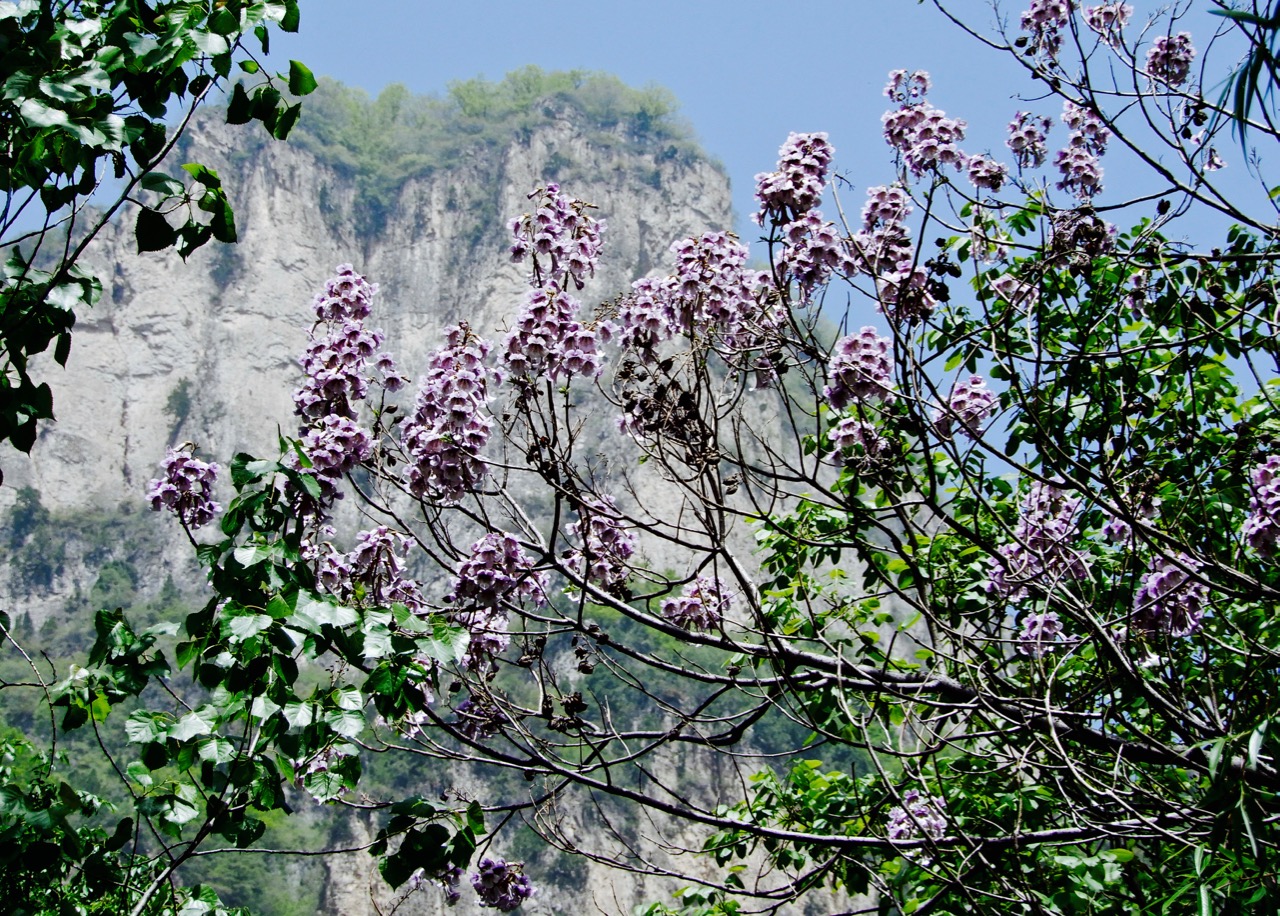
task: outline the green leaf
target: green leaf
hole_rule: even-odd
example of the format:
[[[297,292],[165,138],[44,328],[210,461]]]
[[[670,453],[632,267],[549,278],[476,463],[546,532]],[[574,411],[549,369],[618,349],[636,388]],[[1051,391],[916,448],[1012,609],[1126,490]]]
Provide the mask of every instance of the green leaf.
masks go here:
[[[263,614],[254,614],[234,617],[230,620],[231,642],[241,642],[255,636],[272,625],[273,617]]]
[[[317,82],[311,70],[299,61],[290,60],[290,68],[288,82],[290,92],[296,96],[304,96],[309,94],[317,88]]]
[[[359,616],[355,610],[329,601],[318,600],[313,598],[301,604],[296,613],[314,621],[320,625],[332,625],[338,627],[345,627],[357,622]]]
[[[162,214],[149,208],[143,208],[139,210],[135,232],[138,253],[164,250],[173,246],[177,239],[177,233]]]
[[[313,705],[308,703],[292,703],[284,705],[283,714],[290,726],[300,728],[310,725],[314,719],[315,710]]]
[[[196,710],[182,717],[168,728],[167,736],[180,742],[189,740],[194,737],[211,734],[213,730],[213,718],[208,712],[202,714],[202,710]]]
[[[334,731],[346,737],[358,737],[366,726],[365,718],[359,710],[330,710],[324,717],[324,722]]]
[[[331,694],[331,698],[337,707],[344,710],[359,710],[363,708],[365,701],[360,689],[350,686],[346,686],[335,689]]]
[[[292,33],[298,31],[300,20],[299,6],[297,0],[286,0],[286,11],[280,22],[281,31]]]

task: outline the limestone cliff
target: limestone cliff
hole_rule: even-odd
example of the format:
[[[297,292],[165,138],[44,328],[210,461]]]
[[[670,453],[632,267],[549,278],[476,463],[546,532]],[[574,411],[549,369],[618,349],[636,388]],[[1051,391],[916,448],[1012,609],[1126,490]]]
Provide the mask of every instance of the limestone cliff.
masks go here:
[[[440,329],[463,319],[490,337],[512,320],[527,288],[521,268],[510,264],[504,220],[527,209],[529,192],[552,178],[595,206],[608,223],[603,269],[583,296],[601,301],[626,290],[633,279],[668,262],[667,247],[683,235],[732,226],[728,181],[722,170],[696,151],[635,136],[632,125],[596,123],[574,105],[544,99],[534,120],[525,119],[505,133],[491,124],[473,148],[453,137],[448,165],[426,163],[371,201],[351,163],[309,152],[304,143],[265,143],[244,128],[226,126],[216,111],[198,117],[169,172],[185,161],[200,161],[220,171],[236,208],[240,243],[199,249],[185,264],[173,253],[137,254],[130,213],[96,239],[85,265],[104,279],[104,295],[98,307],[79,316],[67,370],[49,366],[58,420],[45,426],[30,459],[8,461],[0,509],[8,508],[23,485],[37,489],[45,507],[55,511],[138,503],[168,444],[195,439],[203,456],[224,460],[240,450],[274,455],[279,431],[295,432],[291,395],[301,376],[296,359],[305,345],[310,299],[338,263],[350,262],[382,287],[373,321],[381,327],[402,371],[413,379],[440,338]],[[65,595],[92,585],[93,575],[73,546],[56,580],[34,592],[0,574],[0,603],[39,620],[65,603]],[[168,561],[182,569],[191,552],[175,541]]]

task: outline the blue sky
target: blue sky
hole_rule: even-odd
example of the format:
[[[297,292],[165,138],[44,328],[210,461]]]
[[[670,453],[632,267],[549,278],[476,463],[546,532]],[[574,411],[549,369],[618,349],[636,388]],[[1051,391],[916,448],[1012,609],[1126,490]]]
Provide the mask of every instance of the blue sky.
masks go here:
[[[633,85],[659,84],[673,91],[706,150],[724,163],[733,181],[736,208],[741,218],[750,211],[753,174],[773,168],[778,147],[791,131],[828,130],[842,165],[860,187],[891,180],[888,151],[879,136],[880,116],[887,104],[881,92],[890,68],[929,69],[935,78],[934,103],[971,121],[975,135],[1002,143],[1001,129],[1018,105],[998,89],[984,110],[961,111],[972,86],[1004,83],[1017,72],[996,53],[978,53],[973,43],[943,24],[936,10],[905,0],[845,0],[841,2],[722,0],[615,2],[474,0],[465,4],[410,0],[362,0],[358,6],[334,0],[306,0],[298,36],[274,36],[273,57],[301,59],[316,72],[375,93],[391,82],[401,82],[418,93],[440,93],[450,81],[482,75],[492,80],[529,63],[548,69],[585,69],[611,72]],[[991,21],[990,11],[977,7],[983,23]]]
[[[1062,105],[1052,98],[1037,104],[1036,89],[1010,59],[963,34],[931,5],[905,0],[648,0],[644,3],[572,0],[436,2],[432,0],[305,0],[300,33],[273,36],[273,56],[283,69],[288,58],[301,59],[317,73],[375,93],[396,81],[419,93],[441,93],[451,81],[481,76],[494,79],[530,63],[546,68],[610,71],[632,85],[660,84],[673,91],[706,150],[725,164],[733,183],[740,232],[748,232],[754,173],[773,168],[777,149],[790,131],[826,130],[836,147],[838,169],[860,189],[845,205],[856,214],[862,203],[860,188],[892,181],[893,173],[879,123],[887,104],[881,93],[889,69],[927,69],[933,77],[932,103],[970,123],[966,152],[991,152],[1007,162],[1004,127],[1018,108],[1057,117]],[[1132,170],[1115,151],[1108,155],[1105,204],[1142,184],[1147,170]],[[983,0],[957,0],[949,5],[980,30],[990,30],[996,15]],[[1180,28],[1191,28],[1200,48],[1211,27],[1199,0]],[[1238,147],[1221,151],[1233,165],[1222,177],[1242,187],[1247,179]],[[1135,0],[1137,26],[1162,5]],[[1023,2],[1002,7],[1015,27]],[[1059,125],[1049,142],[1065,143],[1066,131]]]

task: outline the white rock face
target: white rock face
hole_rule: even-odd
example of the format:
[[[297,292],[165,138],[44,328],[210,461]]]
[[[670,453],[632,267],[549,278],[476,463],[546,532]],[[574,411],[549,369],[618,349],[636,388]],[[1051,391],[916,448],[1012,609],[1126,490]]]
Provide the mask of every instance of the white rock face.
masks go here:
[[[34,485],[52,510],[139,498],[170,441],[197,440],[205,456],[274,452],[278,428],[293,433],[291,394],[301,376],[295,360],[305,344],[311,298],[338,263],[349,262],[382,287],[372,324],[382,327],[403,372],[414,377],[445,326],[465,319],[480,333],[495,334],[514,318],[526,288],[522,268],[508,262],[504,220],[529,209],[528,193],[548,179],[544,168],[553,155],[577,163],[582,181],[567,175],[566,191],[597,205],[608,226],[602,271],[581,295],[588,304],[623,293],[633,279],[667,263],[667,248],[676,238],[732,226],[726,175],[705,160],[690,164],[637,157],[615,148],[595,148],[567,118],[497,152],[485,151],[463,167],[409,180],[402,188],[383,229],[372,238],[356,237],[354,182],[296,147],[275,143],[230,166],[241,131],[218,123],[211,115],[194,124],[189,158],[219,168],[237,212],[240,244],[202,248],[185,264],[172,252],[137,255],[130,216],[101,235],[85,265],[104,278],[104,300],[79,318],[67,370],[51,365],[46,374],[54,388],[57,422],[46,426],[29,462],[11,458],[5,466],[8,487]],[[184,377],[192,382],[193,412],[178,429],[164,410],[169,395]]]

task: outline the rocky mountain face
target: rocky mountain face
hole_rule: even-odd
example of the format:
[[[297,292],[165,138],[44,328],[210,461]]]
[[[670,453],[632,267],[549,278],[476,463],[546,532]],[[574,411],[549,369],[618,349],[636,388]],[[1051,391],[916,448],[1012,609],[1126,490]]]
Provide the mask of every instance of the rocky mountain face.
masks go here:
[[[733,225],[727,176],[704,157],[679,154],[659,144],[639,154],[635,142],[613,142],[568,105],[532,129],[514,130],[505,143],[479,145],[456,163],[406,179],[372,215],[348,166],[323,160],[297,144],[246,142],[246,129],[224,125],[216,112],[195,122],[179,161],[199,161],[220,171],[236,208],[240,243],[199,249],[185,264],[173,252],[137,254],[130,213],[97,239],[85,264],[104,279],[104,296],[97,307],[79,316],[67,370],[51,365],[46,373],[54,387],[57,422],[46,426],[29,460],[8,460],[0,510],[9,508],[19,487],[32,486],[51,511],[139,505],[167,445],[194,440],[203,457],[224,460],[239,451],[275,455],[278,434],[296,432],[291,396],[301,377],[298,362],[312,318],[309,302],[338,263],[351,263],[381,287],[371,323],[381,328],[402,372],[414,379],[445,326],[463,321],[492,339],[513,320],[527,288],[523,268],[510,263],[505,220],[528,209],[531,190],[557,178],[569,192],[596,205],[608,224],[604,259],[595,281],[581,294],[588,304],[618,295],[637,277],[668,264],[667,246],[680,237]],[[0,601],[39,620],[63,605],[66,593],[91,586],[93,573],[73,545],[49,587],[34,591],[0,575]],[[165,561],[185,569],[190,550],[176,540]]]

